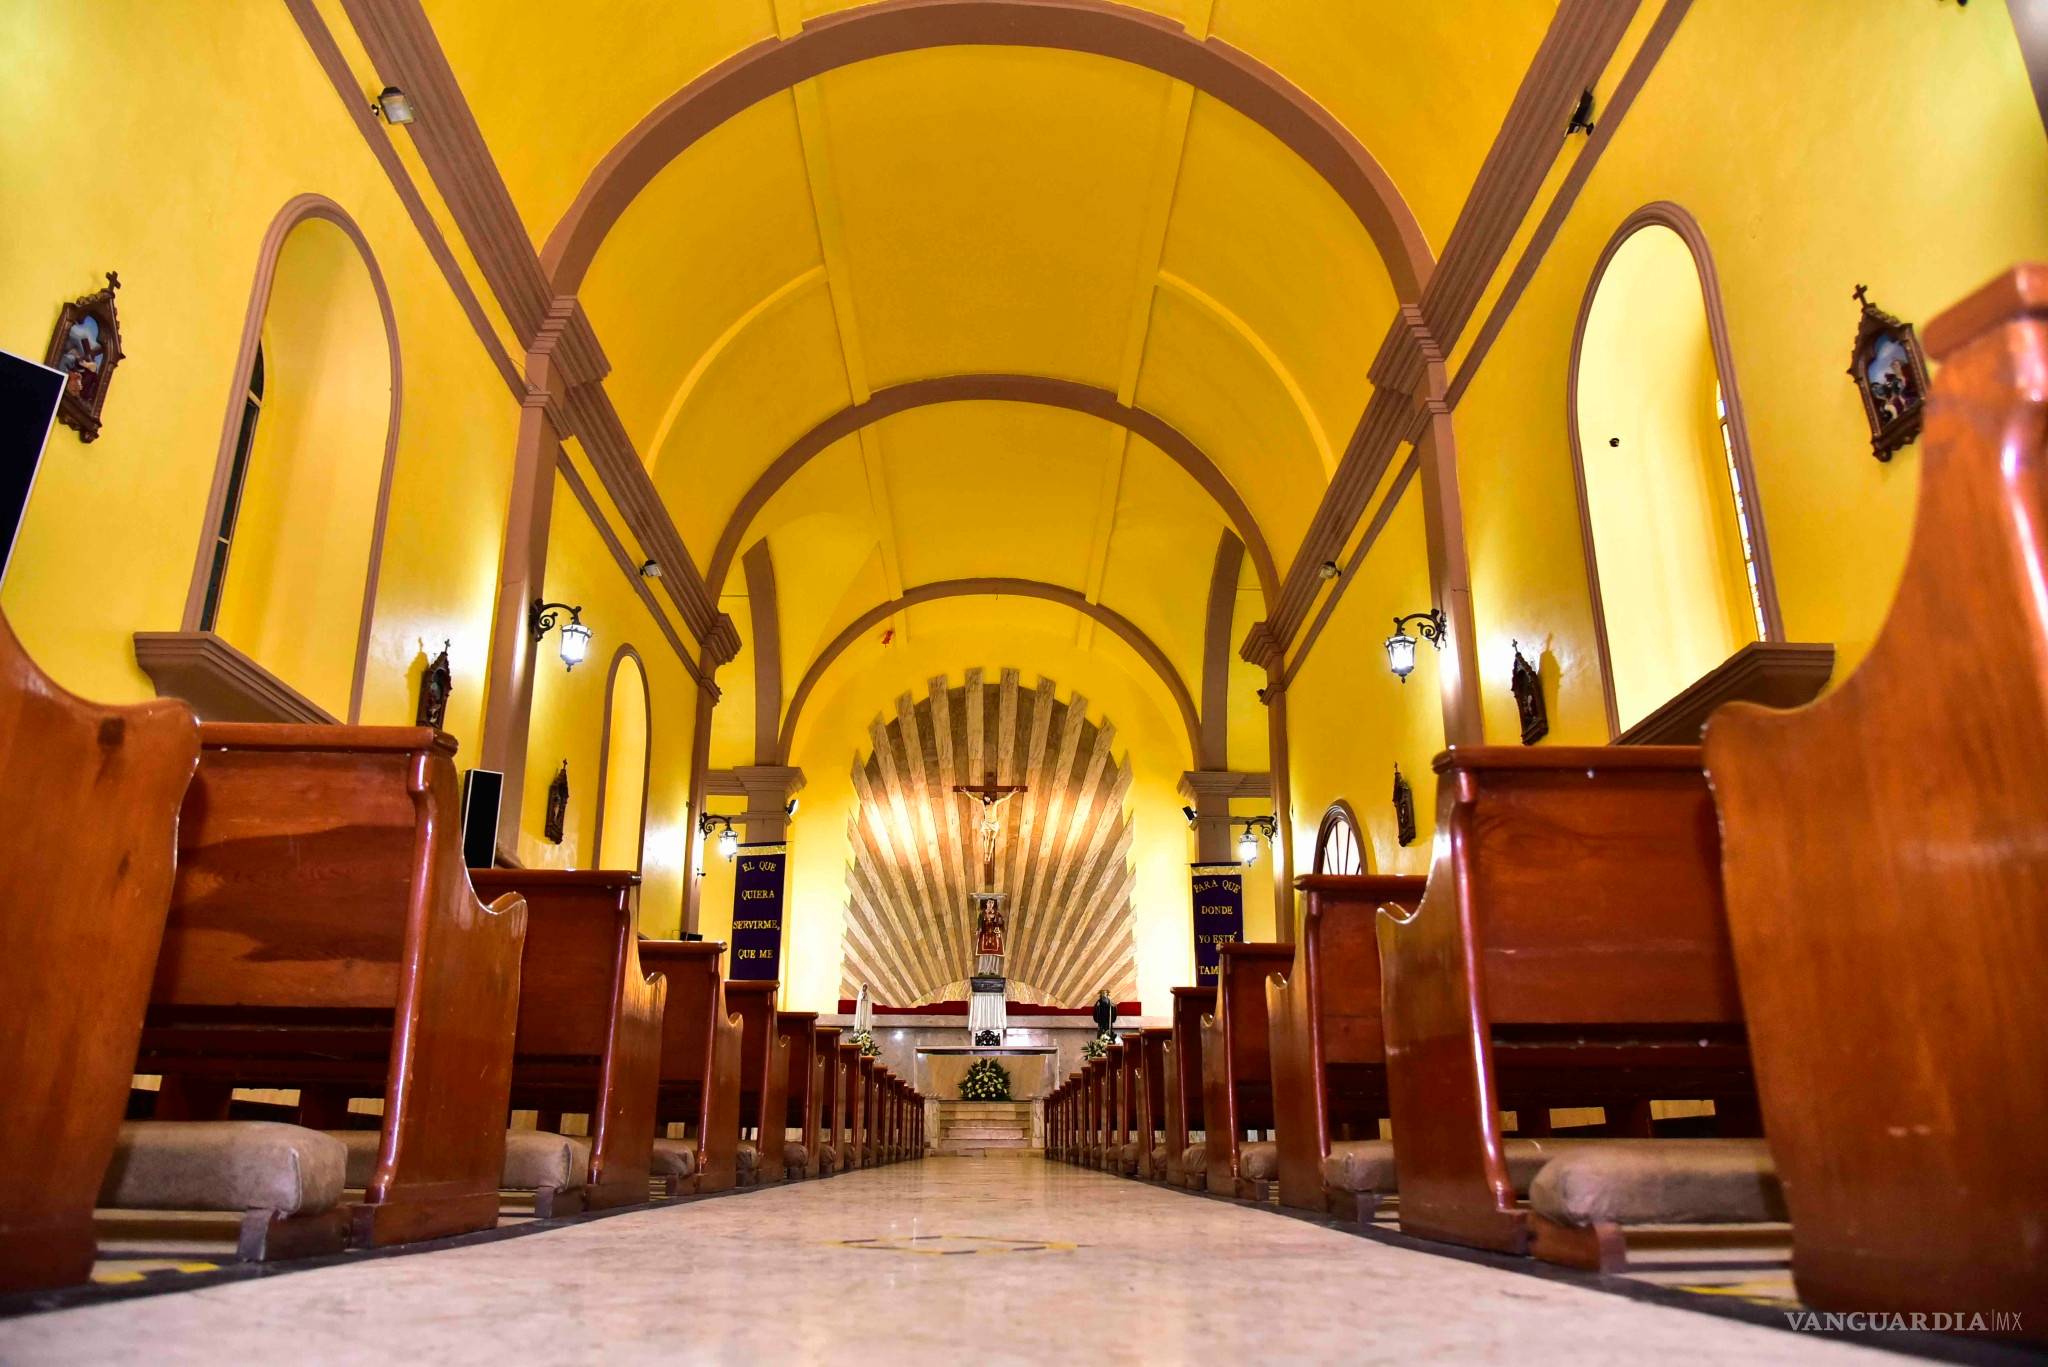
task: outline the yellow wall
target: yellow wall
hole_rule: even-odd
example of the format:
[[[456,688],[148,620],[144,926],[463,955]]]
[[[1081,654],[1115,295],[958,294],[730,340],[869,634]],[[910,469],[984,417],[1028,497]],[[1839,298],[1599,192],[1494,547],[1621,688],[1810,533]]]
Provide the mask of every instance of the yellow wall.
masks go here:
[[[1859,314],[1850,290],[1864,282],[1880,305],[1919,324],[2013,262],[2048,255],[2048,144],[2003,6],[1781,5],[1759,0],[1693,5],[1455,414],[1483,677],[1500,679],[1510,637],[1547,643],[1553,743],[1602,743],[1607,737],[1563,414],[1573,325],[1599,254],[1625,217],[1648,202],[1674,200],[1699,220],[1716,261],[1788,639],[1836,643],[1838,679],[1868,650],[1901,568],[1920,470],[1917,448],[1881,465],[1870,456],[1867,423],[1845,369]],[[1484,691],[1489,739],[1515,738],[1515,705],[1504,687]]]
[[[1729,475],[1716,414],[1718,381],[1695,262],[1684,240],[1668,226],[1651,225],[1635,231],[1608,262],[1587,317],[1577,371],[1578,438],[1621,728],[1634,724],[1756,637]]]
[[[551,632],[538,646],[521,821],[520,858],[528,866],[591,868],[598,820],[597,794],[608,663],[621,644],[632,644],[646,670],[650,707],[646,727],[652,746],[640,899],[640,930],[651,936],[670,936],[680,928],[688,829],[689,758],[695,722],[696,685],[564,478],[556,475],[544,595],[547,600],[578,605],[593,636],[587,661],[572,671],[561,664],[557,634]],[[570,801],[559,846],[543,839],[547,790],[564,760],[568,762]],[[607,839],[605,866],[631,867],[631,857],[615,857]],[[571,450],[587,487],[595,481],[581,455]]]
[[[0,262],[0,347],[40,360],[60,302],[100,287],[103,271],[118,270],[125,360],[113,377],[101,438],[87,446],[60,425],[50,442],[0,603],[35,657],[65,685],[94,697],[128,701],[153,692],[132,658],[133,631],[178,628],[203,525],[260,244],[278,211],[297,194],[316,191],[338,202],[362,228],[391,292],[407,375],[390,513],[365,682],[363,720],[410,722],[419,670],[448,638],[455,681],[447,728],[472,747],[478,734],[491,604],[518,411],[385,177],[283,5],[239,0],[208,24],[179,7],[109,0],[89,7],[0,7],[0,51],[7,54],[0,108],[10,134],[0,146],[0,203],[10,227]],[[355,642],[361,599],[361,549],[352,567],[334,568],[332,597],[297,579],[294,628],[307,643]],[[77,91],[111,92],[81,135]],[[332,670],[324,662],[311,690],[333,706]],[[376,323],[359,342],[381,355],[384,330]],[[384,403],[381,374],[371,401]]]
[[[338,718],[347,714],[391,404],[390,348],[371,277],[354,244],[338,225],[310,218],[293,227],[282,244],[262,327],[264,386],[215,631]]]
[[[1429,763],[1444,745],[1436,649],[1419,643],[1414,670],[1404,683],[1390,672],[1383,644],[1396,616],[1421,610],[1429,603],[1429,579],[1419,486],[1412,480],[1287,691],[1294,868],[1298,876],[1312,870],[1317,831],[1324,813],[1338,798],[1348,800],[1358,816],[1366,870],[1381,873],[1425,873],[1433,824],[1435,781]],[[1392,800],[1393,768],[1397,761],[1414,791],[1418,835],[1410,846],[1399,846]],[[1506,670],[1487,672],[1505,687]]]

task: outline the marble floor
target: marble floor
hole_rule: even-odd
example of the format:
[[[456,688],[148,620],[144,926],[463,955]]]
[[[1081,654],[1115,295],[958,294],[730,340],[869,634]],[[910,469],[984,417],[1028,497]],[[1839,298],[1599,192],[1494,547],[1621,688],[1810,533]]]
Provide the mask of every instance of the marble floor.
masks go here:
[[[393,1257],[0,1321],[0,1363],[587,1363],[975,1363],[1557,1362],[1816,1363],[1878,1358],[1871,1350],[1397,1247],[1297,1219],[1020,1156],[938,1159],[606,1218],[478,1245]]]

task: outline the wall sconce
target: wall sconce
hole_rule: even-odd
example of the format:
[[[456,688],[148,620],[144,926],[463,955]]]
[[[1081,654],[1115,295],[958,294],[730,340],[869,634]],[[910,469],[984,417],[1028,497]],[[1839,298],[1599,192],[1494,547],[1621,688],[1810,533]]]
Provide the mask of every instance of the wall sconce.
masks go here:
[[[1263,834],[1269,843],[1277,837],[1277,818],[1272,814],[1246,818],[1231,818],[1231,824],[1244,826],[1237,843],[1238,863],[1248,867],[1255,863],[1259,852],[1258,835]]]
[[[1447,620],[1441,608],[1433,608],[1427,612],[1409,614],[1395,619],[1395,632],[1384,642],[1391,671],[1402,683],[1415,667],[1416,639],[1405,634],[1405,625],[1417,622],[1419,637],[1440,649],[1447,630]]]
[[[571,671],[586,659],[592,632],[580,622],[580,607],[559,603],[544,603],[537,597],[530,606],[529,623],[533,641],[539,642],[548,631],[556,627],[561,611],[569,612],[569,621],[560,623],[560,655],[565,668]]]
[[[699,817],[699,832],[707,837],[715,826],[723,825],[716,842],[718,853],[730,862],[736,857],[739,839],[733,827],[732,818],[705,813]]]
[[[373,113],[379,114],[390,125],[408,125],[414,121],[416,112],[405,92],[398,87],[386,85],[377,96],[373,104]]]

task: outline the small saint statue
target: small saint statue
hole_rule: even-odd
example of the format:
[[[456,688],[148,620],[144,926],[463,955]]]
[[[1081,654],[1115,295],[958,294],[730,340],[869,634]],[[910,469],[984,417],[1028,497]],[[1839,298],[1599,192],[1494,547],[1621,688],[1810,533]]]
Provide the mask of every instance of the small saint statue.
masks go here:
[[[1100,991],[1094,1004],[1092,1018],[1098,1029],[1098,1035],[1114,1039],[1115,1006],[1106,989]]]
[[[873,1011],[870,986],[863,982],[859,988],[856,1000],[854,1016],[854,1026],[856,1033],[868,1033],[872,1031]]]
[[[444,648],[424,670],[420,684],[415,725],[442,730],[452,687],[452,673],[448,652],[452,642],[444,640]]]

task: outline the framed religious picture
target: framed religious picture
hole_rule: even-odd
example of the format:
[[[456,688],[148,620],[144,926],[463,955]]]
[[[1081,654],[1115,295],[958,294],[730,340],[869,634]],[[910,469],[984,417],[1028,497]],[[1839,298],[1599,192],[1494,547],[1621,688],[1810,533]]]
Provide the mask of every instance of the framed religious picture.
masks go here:
[[[1892,453],[1914,440],[1921,429],[1928,380],[1924,358],[1913,327],[1881,309],[1869,300],[1866,286],[1859,284],[1853,293],[1862,310],[1849,371],[1863,402],[1870,428],[1873,453],[1881,461],[1889,461]]]
[[[90,443],[100,434],[102,410],[115,368],[123,357],[115,298],[120,283],[116,272],[107,272],[107,288],[63,305],[50,341],[45,364],[65,375],[65,386],[58,407],[57,419],[78,432],[82,442]]]
[[[970,900],[974,921],[974,930],[977,956],[1003,956],[1007,924],[1007,919],[1004,909],[1008,899],[1007,894],[989,891],[973,893]]]

